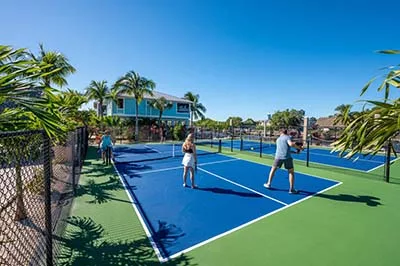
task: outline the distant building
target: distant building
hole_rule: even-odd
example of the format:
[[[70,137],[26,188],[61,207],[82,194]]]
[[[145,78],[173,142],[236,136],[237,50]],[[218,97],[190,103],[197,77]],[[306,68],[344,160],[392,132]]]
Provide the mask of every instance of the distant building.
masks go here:
[[[345,126],[341,123],[334,124],[334,121],[336,117],[332,116],[334,117],[324,117],[318,118],[316,124],[318,127],[319,128],[325,131],[327,131],[331,129],[338,128],[342,128]]]
[[[169,121],[172,123],[180,123],[188,125],[190,120],[190,106],[192,103],[191,101],[181,98],[156,91],[153,91],[153,95],[145,95],[144,98],[139,105],[138,111],[138,116],[142,118],[149,118],[158,119],[159,115],[159,110],[152,107],[151,104],[151,100],[163,97],[169,102],[172,103],[172,108],[164,110],[162,117],[162,121]],[[135,117],[136,113],[135,101],[136,101],[134,97],[127,94],[121,94],[118,98],[117,103],[113,101],[107,101],[103,107],[104,115],[108,116],[131,117]]]

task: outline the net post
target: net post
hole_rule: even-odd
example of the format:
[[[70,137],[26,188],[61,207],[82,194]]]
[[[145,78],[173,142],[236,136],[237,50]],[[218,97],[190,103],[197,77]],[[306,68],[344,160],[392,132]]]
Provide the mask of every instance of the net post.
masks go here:
[[[241,137],[240,142],[240,151],[243,151],[243,137]]]
[[[306,162],[306,166],[309,167],[309,152],[310,140],[308,137],[306,142],[307,144],[307,151],[306,156],[307,154],[306,159],[307,157]]]
[[[260,155],[259,155],[261,159],[262,157],[262,137],[260,137]]]
[[[218,153],[221,153],[222,142],[220,138],[219,140],[218,147]]]
[[[385,168],[385,181],[388,182],[389,182],[390,176],[390,155],[392,147],[392,144],[390,140],[389,140],[386,153]]]
[[[211,144],[211,148],[213,148],[213,134],[211,131],[211,139],[210,144],[211,142],[210,146]]]
[[[111,158],[110,160],[111,156],[111,147],[108,146],[106,152],[106,163],[107,165],[111,164]]]
[[[233,134],[231,137],[231,152],[233,152]]]
[[[45,209],[45,228],[46,228],[45,232],[46,246],[45,250],[46,254],[46,266],[53,266],[53,255],[52,226],[51,203],[51,170],[52,166],[51,157],[51,144],[49,136],[44,132],[42,133],[43,139],[43,155],[44,163],[43,161],[44,187]]]

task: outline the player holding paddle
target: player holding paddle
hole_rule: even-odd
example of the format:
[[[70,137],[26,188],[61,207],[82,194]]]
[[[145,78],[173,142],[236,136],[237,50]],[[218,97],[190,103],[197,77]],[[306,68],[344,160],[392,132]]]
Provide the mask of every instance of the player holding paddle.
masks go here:
[[[184,167],[183,178],[183,186],[187,188],[186,178],[187,180],[187,174],[188,170],[190,171],[190,175],[191,185],[192,188],[198,188],[195,184],[194,168],[195,169],[197,170],[197,158],[196,147],[194,143],[193,142],[193,135],[191,132],[187,137],[185,141],[182,146],[182,152],[184,153],[184,157],[183,158],[182,163]]]
[[[297,194],[298,192],[294,187],[294,170],[293,159],[291,156],[292,150],[291,152],[291,147],[297,149],[297,154],[304,149],[303,146],[298,143],[292,141],[291,137],[287,133],[287,129],[280,129],[280,137],[276,141],[277,148],[276,149],[275,159],[272,167],[270,171],[268,181],[264,185],[267,189],[271,189],[271,183],[275,173],[277,169],[281,167],[283,163],[286,170],[287,168],[289,175],[289,193],[293,194]]]

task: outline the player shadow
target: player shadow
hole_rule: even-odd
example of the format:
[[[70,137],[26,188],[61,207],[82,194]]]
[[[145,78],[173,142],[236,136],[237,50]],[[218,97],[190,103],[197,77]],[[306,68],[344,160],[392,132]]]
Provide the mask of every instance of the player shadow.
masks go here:
[[[302,195],[306,197],[309,196],[315,195],[318,192],[312,191],[298,190],[298,193],[293,195]],[[288,193],[289,189],[289,188],[282,189],[283,188],[281,188],[272,187],[267,190],[274,191],[280,191]]]
[[[66,231],[62,234],[57,234],[53,235],[54,245],[58,248],[54,255],[57,265],[66,266],[93,265],[141,265],[150,266],[161,265],[155,256],[153,250],[147,237],[133,237],[127,232],[120,230],[110,232],[100,224],[88,217],[72,216],[63,221],[66,225]],[[179,257],[167,262],[162,265],[196,265],[188,255],[184,254]]]
[[[241,192],[235,191],[231,189],[226,189],[214,187],[208,187],[210,188],[204,187],[198,187],[197,190],[205,191],[219,194],[223,194],[234,195],[243,197],[258,198],[262,197],[261,195],[254,193],[250,192]]]
[[[358,196],[346,194],[330,195],[332,194],[317,194],[314,196],[318,197],[333,200],[342,201],[353,202],[364,203],[368,206],[372,207],[376,207],[383,204],[379,202],[380,198],[375,197],[366,195],[358,195]]]

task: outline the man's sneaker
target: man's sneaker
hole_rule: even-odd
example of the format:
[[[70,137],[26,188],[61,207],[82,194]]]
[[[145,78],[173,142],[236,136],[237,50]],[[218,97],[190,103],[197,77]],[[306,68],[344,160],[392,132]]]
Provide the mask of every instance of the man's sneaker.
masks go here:
[[[269,184],[264,183],[263,186],[268,189],[271,189],[271,185]]]
[[[299,192],[299,191],[295,189],[291,189],[290,191],[289,189],[289,194],[298,194]]]

